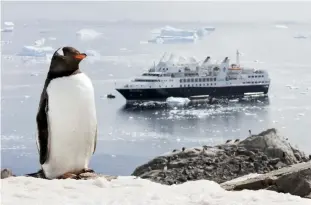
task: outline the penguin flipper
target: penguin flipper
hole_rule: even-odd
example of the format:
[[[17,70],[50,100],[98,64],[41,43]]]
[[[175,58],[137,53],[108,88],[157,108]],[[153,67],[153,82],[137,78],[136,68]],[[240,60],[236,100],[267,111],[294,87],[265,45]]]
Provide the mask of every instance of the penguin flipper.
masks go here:
[[[97,126],[96,129],[94,139],[94,146],[93,155],[95,153],[97,142]]]
[[[48,95],[46,91],[47,86],[49,82],[50,81],[46,81],[41,97],[40,101],[39,108],[36,118],[38,133],[39,153],[40,159],[40,163],[41,165],[45,163],[48,157],[48,144],[49,140],[48,123],[47,115],[48,107]]]

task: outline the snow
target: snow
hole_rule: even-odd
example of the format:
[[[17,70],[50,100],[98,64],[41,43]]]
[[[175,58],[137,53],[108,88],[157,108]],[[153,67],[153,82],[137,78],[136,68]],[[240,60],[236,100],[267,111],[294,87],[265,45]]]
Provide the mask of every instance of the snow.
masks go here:
[[[100,33],[94,30],[90,29],[82,29],[77,32],[76,33],[76,34],[80,40],[86,41],[88,40],[92,40],[97,38],[101,36],[103,34],[101,33]]]
[[[158,184],[144,179],[136,178],[129,176],[123,176],[109,182],[104,178],[100,178],[88,180],[74,180],[70,179],[64,180],[48,180],[25,177],[11,177],[6,179],[2,179],[1,193],[2,197],[2,205],[31,204],[38,204],[51,205],[58,204],[77,205],[81,204],[96,205],[121,205],[125,204],[142,205],[174,205],[178,204],[187,205],[193,204],[200,205],[263,205],[261,204],[270,205],[306,205],[310,204],[310,200],[287,194],[264,190],[255,191],[247,190],[232,192],[227,191],[223,189],[215,182],[205,180],[191,181],[178,185],[171,186]]]

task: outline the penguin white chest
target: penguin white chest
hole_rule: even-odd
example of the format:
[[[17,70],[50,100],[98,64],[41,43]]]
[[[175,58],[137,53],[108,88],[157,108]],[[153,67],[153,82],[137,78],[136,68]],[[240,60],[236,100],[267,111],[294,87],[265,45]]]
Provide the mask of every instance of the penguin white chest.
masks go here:
[[[47,87],[48,101],[48,110],[47,114],[49,134],[49,151],[48,160],[42,166],[43,169],[47,178],[55,178],[67,172],[73,172],[82,170],[84,168],[88,168],[89,161],[93,153],[96,137],[97,123],[94,94],[93,86],[90,79],[82,73],[71,76],[53,79]]]

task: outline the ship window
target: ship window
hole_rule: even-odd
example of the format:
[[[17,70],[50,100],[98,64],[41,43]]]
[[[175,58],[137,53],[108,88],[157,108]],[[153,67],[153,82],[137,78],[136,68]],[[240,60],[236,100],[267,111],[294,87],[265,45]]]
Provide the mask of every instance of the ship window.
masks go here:
[[[214,81],[216,81],[216,78],[214,78]]]
[[[199,79],[195,78],[195,82],[198,82],[198,80]]]
[[[187,82],[190,82],[190,79],[188,77]]]
[[[194,79],[192,77],[191,82],[194,82]]]
[[[180,84],[182,81],[182,79],[180,79]]]
[[[208,79],[207,77],[207,81],[210,81],[209,77]]]
[[[201,86],[201,84],[198,85]]]
[[[202,82],[202,80],[203,79],[199,78],[199,82]]]

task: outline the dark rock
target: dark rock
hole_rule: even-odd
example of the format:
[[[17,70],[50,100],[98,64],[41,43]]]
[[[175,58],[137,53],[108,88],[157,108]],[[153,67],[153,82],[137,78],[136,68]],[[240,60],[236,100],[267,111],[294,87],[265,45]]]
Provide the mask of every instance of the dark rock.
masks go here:
[[[282,162],[279,162],[273,166],[277,169],[278,169],[288,166]]]
[[[280,160],[279,158],[273,158],[275,159],[270,159],[269,162],[269,164],[273,165],[277,164]]]
[[[3,179],[14,176],[16,175],[13,175],[12,171],[9,169],[4,168],[6,169],[1,169],[1,179]]]
[[[298,161],[301,161],[301,157],[302,158],[300,154],[297,152],[295,153],[294,154],[294,155]]]
[[[269,158],[265,155],[264,155],[261,157],[263,161],[267,161],[268,159]]]
[[[163,156],[157,157],[145,164],[136,168],[132,175],[147,178],[158,183],[171,184],[166,179],[170,179],[178,184],[190,180],[206,179],[221,183],[245,175],[252,173],[260,173],[262,174],[288,166],[299,162],[298,155],[302,158],[307,155],[297,149],[292,147],[286,140],[278,135],[276,129],[269,129],[257,135],[253,135],[245,139],[235,143],[220,144],[213,147],[209,146],[203,146],[203,148],[183,148],[182,152],[176,151]],[[167,169],[163,175],[164,166],[167,166]],[[152,170],[148,169],[150,166]]]

